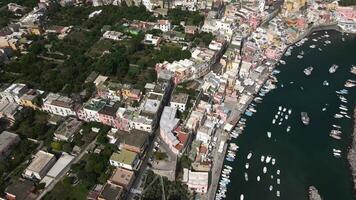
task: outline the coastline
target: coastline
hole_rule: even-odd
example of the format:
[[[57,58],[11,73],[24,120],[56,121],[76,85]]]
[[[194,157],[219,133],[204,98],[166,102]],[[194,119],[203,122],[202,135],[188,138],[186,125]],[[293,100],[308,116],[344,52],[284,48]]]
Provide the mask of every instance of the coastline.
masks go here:
[[[347,157],[348,163],[349,163],[352,176],[354,186],[354,190],[356,190],[356,106],[354,109],[354,117],[353,132],[351,136],[352,141],[351,142],[348,152]]]
[[[310,186],[309,189],[309,200],[322,200],[322,199],[318,191],[315,187],[316,186]]]
[[[294,45],[301,40],[309,36],[314,32],[332,30],[344,33],[354,34],[343,30],[339,27],[337,22],[330,24],[318,25],[312,26],[305,30],[305,32],[300,35],[294,42],[288,45],[284,48],[283,52],[280,57],[278,57],[272,65],[266,77],[263,78],[262,83],[258,89],[255,94],[253,94],[244,108],[240,113],[244,113],[248,106],[253,100],[259,92],[261,88],[265,83],[268,79],[274,69],[278,66],[279,62],[289,47]],[[352,173],[354,185],[354,189],[356,189],[356,109],[355,107],[354,118],[354,128],[353,135],[352,148],[349,152],[349,156],[353,158],[348,158],[349,162],[351,166]],[[221,174],[221,172],[224,162],[218,164],[220,169],[218,172],[218,179],[212,181],[210,187],[214,187],[212,190],[212,194],[208,194],[208,199],[214,199],[216,195]],[[319,194],[317,189],[313,186],[309,186],[309,198],[312,200],[319,200],[319,198],[312,198],[311,196],[315,194],[316,195],[312,197],[320,197],[320,200],[322,199]],[[223,160],[224,160],[226,156],[227,146],[230,140],[228,139],[225,144],[223,154],[224,155]],[[240,119],[241,115],[237,118]]]

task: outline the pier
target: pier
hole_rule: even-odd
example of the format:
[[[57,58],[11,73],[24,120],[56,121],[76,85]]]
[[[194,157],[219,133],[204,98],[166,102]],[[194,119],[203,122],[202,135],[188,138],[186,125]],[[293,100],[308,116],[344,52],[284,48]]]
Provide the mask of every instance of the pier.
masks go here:
[[[356,188],[356,106],[354,109],[354,123],[352,138],[351,144],[350,148],[348,152],[347,158],[349,162],[352,175],[353,181],[354,191]]]

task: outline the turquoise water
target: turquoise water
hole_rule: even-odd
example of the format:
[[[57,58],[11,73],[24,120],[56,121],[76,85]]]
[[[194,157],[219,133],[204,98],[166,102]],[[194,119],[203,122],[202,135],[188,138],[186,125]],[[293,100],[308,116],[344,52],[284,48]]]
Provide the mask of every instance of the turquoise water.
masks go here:
[[[347,36],[335,31],[328,31],[330,38],[324,38],[315,43],[312,39],[324,35],[323,31],[310,36],[308,41],[300,47],[293,46],[292,56],[282,58],[287,64],[276,67],[282,72],[277,75],[278,81],[278,88],[272,91],[265,96],[262,103],[257,105],[257,113],[251,117],[247,117],[247,125],[243,133],[239,138],[231,140],[241,146],[233,163],[224,161],[234,168],[230,176],[231,182],[227,188],[227,199],[240,199],[240,194],[244,194],[246,200],[267,200],[271,199],[304,200],[308,199],[308,193],[307,189],[310,185],[314,185],[325,200],[351,200],[356,198],[346,157],[346,149],[351,140],[351,135],[353,123],[353,119],[334,119],[334,114],[339,112],[339,104],[345,105],[349,108],[348,115],[353,116],[353,109],[355,105],[355,88],[349,89],[349,95],[344,95],[348,100],[348,104],[342,103],[334,91],[344,89],[344,84],[347,79],[352,79],[356,80],[356,76],[350,73],[351,64],[356,65],[356,37],[352,35]],[[272,124],[272,120],[277,113],[279,105],[293,110],[288,119],[283,121],[282,125]],[[333,123],[342,126],[342,140],[334,140],[328,135]],[[260,162],[261,155],[270,155],[277,160],[275,165]],[[301,111],[306,111],[311,119],[309,126],[303,125],[300,119]],[[342,158],[335,158],[332,154],[333,148],[342,149]],[[330,74],[328,70],[333,63],[340,66],[335,74]],[[303,69],[312,65],[314,69],[309,77],[304,75]],[[296,56],[302,49],[305,53],[304,58],[299,60]],[[250,151],[254,154],[249,161],[246,157]],[[323,45],[325,40],[329,40],[333,43],[326,46]],[[323,86],[323,80],[329,81],[330,86]],[[267,174],[262,173],[263,166],[267,166]],[[249,180],[245,181],[244,172],[248,173]],[[315,49],[308,48],[312,44],[318,44]],[[266,132],[272,131],[272,137],[268,138]],[[280,198],[276,196],[276,190],[280,190]],[[249,162],[249,169],[245,168],[245,162]],[[256,180],[257,175],[261,177],[261,182]],[[290,132],[286,131],[287,126],[291,126]],[[280,175],[275,174],[277,169],[281,171]],[[280,177],[280,186],[275,182]],[[269,191],[269,185],[273,185],[273,190]],[[323,107],[327,108],[326,112],[321,111]],[[318,51],[319,46],[324,51]],[[345,41],[340,40],[344,37]]]

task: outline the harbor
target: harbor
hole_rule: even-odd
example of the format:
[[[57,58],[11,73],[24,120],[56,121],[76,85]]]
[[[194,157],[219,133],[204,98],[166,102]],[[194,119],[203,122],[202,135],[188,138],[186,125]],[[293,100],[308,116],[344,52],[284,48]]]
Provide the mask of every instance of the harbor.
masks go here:
[[[242,199],[264,199],[286,199],[288,194],[289,199],[308,199],[308,185],[315,185],[325,199],[334,199],[340,195],[348,199],[352,199],[352,194],[349,171],[343,161],[346,156],[347,148],[347,136],[352,122],[348,107],[354,103],[354,97],[350,94],[353,90],[351,67],[355,61],[350,54],[347,59],[340,58],[344,56],[336,52],[336,48],[341,48],[345,39],[351,43],[355,44],[355,38],[335,31],[320,31],[309,34],[309,39],[293,46],[291,54],[282,58],[283,63],[279,66],[273,72],[277,78],[276,89],[270,85],[264,85],[255,99],[247,108],[246,112],[242,115],[237,127],[230,134],[232,146],[239,146],[237,152],[228,151],[220,182],[220,193],[227,193],[218,199],[234,199],[238,197]],[[322,182],[336,179],[341,183],[332,190],[330,186],[318,187]],[[336,56],[341,60],[335,67],[331,60],[326,59],[328,54]],[[310,51],[319,51],[319,59],[312,59]],[[309,66],[314,66],[308,75],[302,72]],[[329,176],[323,177],[317,169],[318,167]],[[314,90],[322,93],[323,99],[319,99]],[[275,113],[271,120],[266,120],[271,113]],[[327,119],[329,124],[324,124],[322,119]],[[347,48],[355,48],[351,44]],[[340,136],[339,140],[332,136]],[[298,58],[302,51],[302,58]],[[320,150],[318,155],[316,147]],[[330,162],[332,166],[325,164]],[[287,169],[290,173],[284,173]],[[261,192],[252,192],[257,190]]]

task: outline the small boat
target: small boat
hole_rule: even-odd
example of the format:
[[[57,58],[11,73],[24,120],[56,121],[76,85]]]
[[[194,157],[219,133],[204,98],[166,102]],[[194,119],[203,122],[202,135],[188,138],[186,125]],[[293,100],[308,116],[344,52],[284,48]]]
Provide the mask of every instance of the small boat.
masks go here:
[[[322,51],[322,49],[320,48],[317,49],[320,51]]]
[[[244,195],[242,193],[240,196],[240,200],[244,200]]]
[[[280,191],[277,191],[276,194],[277,197],[280,197]]]
[[[280,60],[279,62],[284,65],[287,63],[283,60]]]
[[[268,139],[269,138],[271,138],[271,132],[267,132]]]
[[[266,163],[269,163],[270,162],[272,157],[268,155],[266,158]]]
[[[272,124],[275,124],[276,120],[274,118],[272,121]]]
[[[265,158],[266,157],[262,155],[261,158],[261,162],[264,162]]]
[[[273,175],[270,176],[272,180],[274,177]]]
[[[280,180],[281,179],[277,178],[277,184],[280,184]]]
[[[289,132],[291,128],[291,126],[288,126],[286,130],[286,132]]]
[[[326,107],[325,107],[321,109],[323,110],[321,111],[326,111]]]
[[[301,119],[304,125],[308,125],[310,123],[310,119],[307,113],[305,112],[301,112]]]
[[[288,115],[285,115],[285,116],[286,121],[289,117]]]
[[[276,174],[277,173],[278,176],[280,174],[280,170],[277,170]]]
[[[247,159],[250,159],[252,157],[252,153],[251,152],[247,155]]]
[[[273,190],[273,186],[271,184],[269,187],[270,192],[271,191]]]
[[[285,112],[286,112],[287,109],[285,108],[284,107],[282,111]]]
[[[245,166],[246,169],[249,169],[249,163],[246,163]]]
[[[278,109],[280,112],[282,110],[282,106],[279,106]]]
[[[301,55],[297,55],[298,60],[299,59],[302,59],[304,57]]]
[[[303,71],[306,76],[312,75],[311,74],[313,70],[313,67],[311,66],[306,68],[305,67],[304,71]]]
[[[263,167],[263,172],[264,174],[267,173],[267,167]]]
[[[245,171],[244,176],[246,181],[248,181],[248,175]]]
[[[329,86],[329,82],[326,80],[324,80],[323,85],[325,86]]]
[[[289,116],[292,112],[292,110],[290,108],[288,111]]]
[[[276,159],[274,158],[272,158],[272,163],[271,161],[272,165],[275,165],[276,161]]]
[[[333,64],[329,69],[329,73],[335,73],[339,66],[335,64]]]
[[[341,126],[333,124],[332,126],[335,128],[341,129]]]
[[[340,114],[336,114],[335,113],[334,118],[341,118],[344,117]]]
[[[260,179],[260,176],[257,176],[257,180],[259,183]]]
[[[315,45],[310,45],[309,47],[313,49],[317,46]]]

